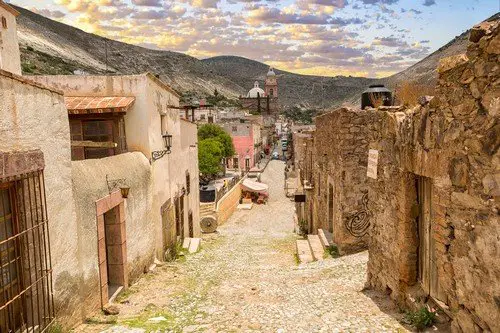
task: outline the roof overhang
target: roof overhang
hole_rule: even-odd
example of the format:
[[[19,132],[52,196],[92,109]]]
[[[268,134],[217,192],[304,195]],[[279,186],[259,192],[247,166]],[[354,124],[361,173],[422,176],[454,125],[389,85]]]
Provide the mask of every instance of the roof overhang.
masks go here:
[[[114,96],[112,97],[65,97],[65,103],[69,114],[92,114],[115,113],[122,113],[127,112],[135,101],[135,97],[126,97]]]
[[[4,1],[0,0],[0,7],[4,8],[6,10],[12,14],[16,17],[20,15],[20,12],[19,12],[12,7],[6,3]]]

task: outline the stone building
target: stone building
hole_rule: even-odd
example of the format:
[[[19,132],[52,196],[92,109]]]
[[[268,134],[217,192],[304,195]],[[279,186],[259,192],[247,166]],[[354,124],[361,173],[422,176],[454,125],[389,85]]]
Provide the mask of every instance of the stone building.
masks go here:
[[[315,118],[316,129],[314,133],[314,158],[312,162],[311,176],[314,186],[311,195],[313,199],[313,208],[312,221],[309,220],[313,234],[319,229],[328,230],[332,235],[332,240],[337,246],[341,254],[359,251],[367,248],[368,234],[370,219],[367,209],[366,160],[370,130],[369,124],[371,120],[370,113],[365,111],[348,109],[340,109],[319,116]]]
[[[375,177],[368,179],[368,209],[371,215],[371,224],[367,286],[386,292],[401,305],[417,308],[419,301],[434,303],[450,317],[452,332],[500,332],[500,226],[498,217],[500,190],[500,162],[499,158],[500,134],[500,92],[498,84],[500,77],[500,27],[497,21],[483,24],[472,29],[467,53],[442,59],[438,69],[439,81],[434,99],[423,98],[420,106],[410,109],[385,109],[373,110],[373,134],[368,148],[378,151],[378,161],[371,161]]]
[[[252,113],[257,114],[262,114],[265,118],[266,127],[267,126],[273,125],[275,120],[280,112],[278,96],[278,84],[277,77],[273,69],[270,68],[266,76],[265,85],[264,89],[260,88],[259,82],[255,80],[254,86],[247,94],[245,97],[240,97],[239,99],[242,104],[243,108],[248,110]]]

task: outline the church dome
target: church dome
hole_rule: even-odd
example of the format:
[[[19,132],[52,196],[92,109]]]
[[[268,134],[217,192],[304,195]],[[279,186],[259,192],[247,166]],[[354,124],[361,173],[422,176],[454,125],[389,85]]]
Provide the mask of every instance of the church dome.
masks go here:
[[[259,84],[257,80],[254,84],[254,88],[253,88],[248,92],[247,97],[248,98],[257,98],[258,96],[263,97],[265,96],[265,91],[259,87]]]
[[[270,67],[268,72],[267,74],[268,78],[270,76],[276,76],[276,75],[273,68],[271,67]]]

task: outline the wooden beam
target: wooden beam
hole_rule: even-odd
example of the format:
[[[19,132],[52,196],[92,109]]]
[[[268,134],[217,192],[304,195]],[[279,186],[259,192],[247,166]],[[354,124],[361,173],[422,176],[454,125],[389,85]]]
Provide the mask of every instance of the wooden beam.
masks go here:
[[[74,147],[78,147],[97,148],[115,148],[117,147],[117,143],[113,142],[103,142],[85,141],[71,141],[71,146]]]

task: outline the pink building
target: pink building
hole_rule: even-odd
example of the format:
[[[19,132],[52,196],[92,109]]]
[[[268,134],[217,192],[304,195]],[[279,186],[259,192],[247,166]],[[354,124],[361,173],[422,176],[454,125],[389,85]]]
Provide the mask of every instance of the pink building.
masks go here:
[[[239,169],[244,170],[251,169],[260,160],[261,144],[260,125],[249,122],[231,122],[223,125],[224,130],[231,136],[236,153],[234,157],[226,162],[226,167],[230,169]]]

